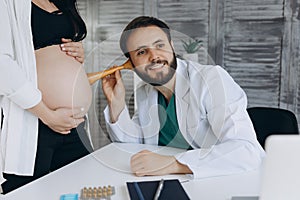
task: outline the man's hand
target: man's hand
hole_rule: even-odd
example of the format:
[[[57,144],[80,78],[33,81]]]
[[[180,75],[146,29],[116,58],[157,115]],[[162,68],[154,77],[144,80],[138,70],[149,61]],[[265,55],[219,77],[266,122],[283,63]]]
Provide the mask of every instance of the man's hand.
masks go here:
[[[147,150],[143,150],[132,156],[130,164],[131,164],[131,169],[133,173],[137,176],[158,175],[174,174],[181,173],[192,173],[190,169],[185,165],[180,164],[175,158],[174,156],[168,156],[157,154]]]
[[[102,79],[102,88],[108,102],[108,103],[110,110],[110,114],[111,122],[113,123],[117,121],[119,115],[124,108],[125,106],[125,89],[121,76],[120,72],[119,70],[112,74],[107,76]]]
[[[83,63],[84,61],[85,56],[84,54],[84,50],[82,42],[73,42],[71,41],[73,40],[69,39],[62,38],[63,45],[62,43],[60,46],[62,51],[66,52],[66,54],[70,56],[75,58],[78,62]]]

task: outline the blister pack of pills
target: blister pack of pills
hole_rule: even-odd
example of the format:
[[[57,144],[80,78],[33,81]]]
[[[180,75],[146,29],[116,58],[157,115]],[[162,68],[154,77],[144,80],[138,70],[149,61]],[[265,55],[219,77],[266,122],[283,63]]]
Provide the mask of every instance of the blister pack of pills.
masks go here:
[[[107,185],[109,186],[97,187],[84,187],[80,192],[80,196],[77,194],[65,194],[61,195],[60,200],[111,200],[111,196],[115,194],[115,189],[113,186]]]
[[[113,186],[107,185],[109,186],[97,187],[83,187],[85,188],[81,189],[80,200],[108,200],[112,199],[110,197],[115,194],[115,189]]]

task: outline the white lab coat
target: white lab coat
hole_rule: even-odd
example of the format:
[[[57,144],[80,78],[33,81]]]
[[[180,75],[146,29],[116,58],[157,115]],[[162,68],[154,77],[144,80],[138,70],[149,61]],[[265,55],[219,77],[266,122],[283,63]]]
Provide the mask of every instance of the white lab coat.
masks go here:
[[[193,149],[175,156],[178,161],[186,165],[192,170],[194,178],[200,178],[204,177],[226,175],[254,169],[260,166],[264,152],[257,140],[253,126],[246,110],[247,100],[245,93],[234,81],[225,70],[218,66],[214,66],[202,65],[177,59],[178,66],[176,72],[176,83],[175,88],[176,106],[176,110],[179,128],[183,136]],[[108,130],[112,140],[117,142],[143,143],[157,145],[158,141],[160,124],[159,123],[157,97],[158,94],[156,89],[150,85],[145,83],[138,87],[136,94],[137,106],[137,111],[131,120],[127,108],[122,111],[116,123],[110,123],[109,111],[107,106],[104,112]]]
[[[2,129],[0,132],[0,184],[4,181],[2,176],[2,172],[23,175],[33,175],[35,158],[37,145],[38,129],[38,118],[29,112],[25,110],[34,106],[40,102],[42,97],[37,85],[37,78],[35,60],[31,30],[31,0],[0,0],[0,25],[1,29],[0,34],[0,106],[3,110],[4,116],[4,121]],[[0,122],[1,120],[1,112],[0,114]]]

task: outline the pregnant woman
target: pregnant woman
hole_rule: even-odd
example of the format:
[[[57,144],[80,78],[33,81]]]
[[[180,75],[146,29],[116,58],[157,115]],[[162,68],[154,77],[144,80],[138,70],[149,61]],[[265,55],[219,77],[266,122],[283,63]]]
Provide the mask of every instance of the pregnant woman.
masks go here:
[[[84,127],[83,117],[87,112],[91,103],[92,92],[85,71],[82,65],[83,57],[82,44],[79,42],[84,39],[86,35],[86,27],[76,8],[76,0],[32,0],[31,7],[31,26],[36,63],[37,81],[38,90],[41,92],[43,104],[55,113],[46,118],[40,117],[39,110],[29,108],[27,109],[39,117],[38,125],[38,132],[36,152],[34,163],[34,170],[33,174],[23,173],[21,168],[21,173],[16,173],[12,170],[4,170],[3,177],[7,180],[1,185],[4,194],[33,180],[59,168],[75,160],[88,154],[91,149],[90,143],[81,141],[88,141]],[[66,123],[59,126],[55,126],[53,121],[49,120],[57,113],[61,113],[61,121],[66,121]],[[13,4],[8,1],[7,5],[12,4],[18,9],[24,4],[26,9],[27,4],[16,1]],[[67,113],[70,115],[68,122],[62,115]],[[4,111],[4,125],[6,117]],[[18,3],[20,7],[16,6]]]
[[[72,57],[67,55],[63,51],[65,44],[61,45],[62,41],[62,38],[70,38],[74,41],[80,41],[85,37],[86,33],[85,24],[79,16],[75,9],[74,0],[53,0],[53,2],[57,2],[57,4],[51,3],[47,0],[32,0],[32,26],[33,40],[35,51],[37,68],[38,82],[38,86],[42,93],[44,102],[52,109],[56,109],[62,107],[71,107],[83,109],[81,115],[84,115],[87,111],[91,102],[91,89],[84,69],[81,63]]]

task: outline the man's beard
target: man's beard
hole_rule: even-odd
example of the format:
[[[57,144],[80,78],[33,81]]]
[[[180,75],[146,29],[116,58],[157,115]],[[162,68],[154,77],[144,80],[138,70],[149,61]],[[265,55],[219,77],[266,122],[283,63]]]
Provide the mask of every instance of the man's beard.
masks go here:
[[[135,66],[134,69],[134,70],[139,77],[145,82],[148,83],[153,86],[161,86],[165,84],[171,80],[175,73],[177,68],[177,63],[175,55],[175,53],[173,53],[173,58],[171,62],[169,63],[165,60],[158,60],[150,64],[153,65],[159,64],[163,63],[164,65],[169,65],[167,74],[165,74],[162,72],[157,73],[156,76],[157,77],[150,77],[147,73],[139,71]],[[163,66],[165,67],[167,66]]]

